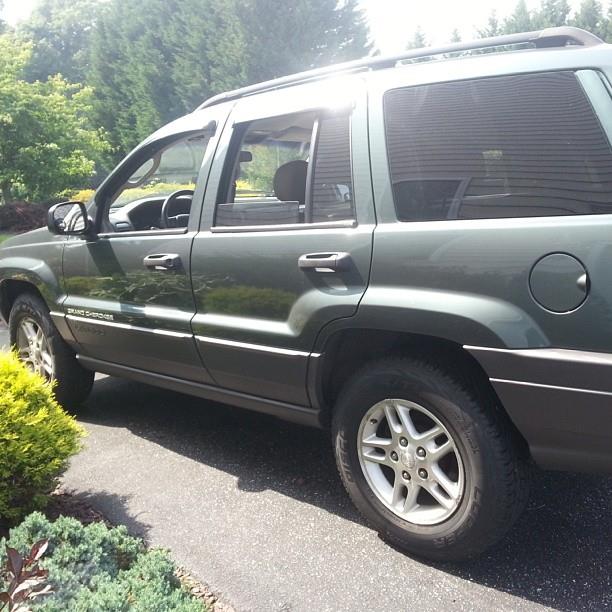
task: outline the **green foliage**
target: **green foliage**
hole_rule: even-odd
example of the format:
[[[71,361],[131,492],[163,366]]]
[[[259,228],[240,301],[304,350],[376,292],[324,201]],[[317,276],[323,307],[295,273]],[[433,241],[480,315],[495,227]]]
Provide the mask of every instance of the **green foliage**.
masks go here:
[[[360,9],[357,0],[317,0],[294,2],[289,6],[285,0],[243,0],[235,4],[243,30],[247,49],[247,83],[257,82],[315,67],[362,57],[369,54],[371,46],[368,40],[368,30],[364,15]]]
[[[100,6],[99,0],[39,0],[30,17],[18,30],[19,34],[33,42],[33,52],[32,57],[25,71],[25,78],[29,81],[43,80],[60,73],[70,83],[84,83],[88,72],[90,40]]]
[[[596,0],[584,0],[581,4],[576,14],[570,23],[574,26],[584,29],[591,32],[604,39],[608,38],[608,22],[603,13],[602,4]]]
[[[313,67],[363,56],[369,52],[368,30],[356,0],[317,0],[293,3],[289,9],[284,0],[111,0],[102,9],[92,36],[91,67],[88,81],[97,91],[96,111],[99,122],[107,129],[118,152],[125,152],[162,124],[191,110],[209,96],[226,90]]]
[[[477,31],[478,37],[483,38],[498,36],[502,33],[496,10],[493,10],[490,14],[486,26],[482,28]]]
[[[501,33],[507,33],[505,34],[524,32],[530,31],[534,29],[532,15],[528,9],[525,0],[519,0],[512,14],[504,21],[503,30]]]
[[[0,189],[5,203],[15,195],[30,199],[44,200],[59,192],[83,182],[93,174],[96,158],[106,150],[107,146],[102,132],[91,125],[93,91],[89,88],[70,84],[57,75],[43,82],[28,83],[23,78],[23,73],[31,57],[31,44],[21,42],[12,35],[6,34],[0,37]]]
[[[68,459],[79,451],[82,430],[75,420],[61,409],[53,397],[51,387],[39,376],[29,371],[13,354],[3,353],[0,357],[0,453],[0,520],[6,523],[14,523],[33,510],[45,507],[48,493],[55,487],[57,478],[66,468]]]
[[[566,25],[571,9],[568,0],[541,0],[540,8],[534,14],[532,19],[533,27],[537,29],[539,28],[556,27]]]
[[[116,207],[135,201],[141,198],[157,195],[161,196],[168,195],[176,191],[183,189],[195,189],[195,183],[176,183],[159,182],[152,183],[138,187],[129,188],[124,190],[118,198],[113,202],[113,206]]]
[[[218,287],[208,289],[204,295],[204,302],[206,310],[212,312],[222,312],[226,314],[246,315],[256,317],[280,319],[286,319],[296,298],[295,294],[280,289],[243,286],[234,286],[232,287]]]
[[[420,26],[417,26],[412,38],[408,43],[406,47],[407,50],[415,49],[419,49],[427,46],[427,41],[423,32]]]
[[[79,612],[174,612],[203,612],[204,606],[183,590],[174,574],[175,568],[167,553],[160,550],[147,551],[141,540],[130,536],[124,526],[110,529],[98,522],[85,527],[75,519],[63,517],[52,523],[38,513],[34,513],[10,533],[9,545],[22,553],[26,552],[34,541],[49,539],[49,548],[40,565],[49,572],[48,581],[54,592],[44,599],[33,602],[31,606],[34,612],[63,612],[70,609]],[[3,555],[4,545],[0,541],[0,563],[4,562]],[[3,585],[0,579],[0,591]]]
[[[450,43],[456,43],[461,42],[462,39],[458,29],[456,27],[451,33]]]

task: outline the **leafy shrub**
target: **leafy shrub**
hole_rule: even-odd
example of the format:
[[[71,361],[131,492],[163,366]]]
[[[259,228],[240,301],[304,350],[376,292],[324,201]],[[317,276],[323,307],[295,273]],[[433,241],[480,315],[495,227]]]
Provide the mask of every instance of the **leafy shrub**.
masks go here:
[[[96,190],[92,189],[80,189],[82,190],[72,191],[66,194],[68,199],[72,201],[79,201],[84,203],[88,203],[90,199],[94,196]]]
[[[0,361],[0,522],[13,524],[31,511],[45,507],[48,493],[56,486],[56,480],[66,467],[68,458],[80,450],[80,441],[83,431],[73,418],[63,411],[53,397],[51,386],[40,377],[26,369],[14,354],[1,353]]]
[[[47,581],[53,592],[44,599],[31,602],[32,611],[61,612],[72,609],[81,612],[103,611],[108,612],[202,612],[204,606],[182,589],[174,573],[175,567],[166,552],[161,550],[147,551],[140,540],[129,535],[123,526],[111,529],[100,523],[84,526],[75,519],[63,517],[52,523],[39,513],[33,513],[18,527],[11,530],[8,544],[23,554],[28,551],[33,542],[45,539],[49,541],[49,548],[41,562],[41,567],[48,571]],[[0,541],[0,563],[4,561],[2,545]],[[0,578],[0,592],[4,588]]]
[[[15,202],[10,204],[5,204],[0,206],[0,231],[5,231],[13,233],[20,233],[43,227],[46,223],[47,212],[45,207],[41,205],[25,202]]]
[[[238,285],[231,287],[218,287],[207,290],[204,297],[206,308],[211,312],[221,312],[229,314],[247,314],[254,317],[263,317],[286,318],[296,298],[294,293],[272,288],[261,288]]]
[[[117,207],[137,200],[144,197],[157,196],[164,197],[176,191],[184,189],[195,189],[195,183],[180,183],[154,182],[149,184],[125,189],[115,201],[112,205]]]
[[[25,602],[47,594],[51,592],[51,588],[47,583],[48,571],[43,569],[39,565],[39,561],[46,551],[48,544],[48,540],[40,540],[34,544],[28,554],[22,555],[16,550],[8,546],[5,547],[7,558],[5,569],[0,568],[0,573],[4,572],[4,578],[8,585],[6,591],[0,591],[0,604],[4,604],[0,610],[8,605],[9,612],[26,609]]]

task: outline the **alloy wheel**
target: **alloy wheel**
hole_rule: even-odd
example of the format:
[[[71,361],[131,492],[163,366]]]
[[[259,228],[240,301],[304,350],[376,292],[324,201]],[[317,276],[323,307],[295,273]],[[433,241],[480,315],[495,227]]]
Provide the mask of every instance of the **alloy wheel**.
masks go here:
[[[25,317],[20,322],[17,331],[16,343],[19,359],[32,371],[42,376],[49,381],[53,380],[54,376],[54,361],[50,350],[49,343],[40,325],[33,319],[29,317]]]
[[[385,399],[372,407],[365,415],[360,425],[357,439],[359,460],[366,480],[378,499],[397,516],[415,525],[435,525],[447,520],[458,508],[463,496],[465,487],[465,473],[459,450],[450,432],[437,417],[424,407],[416,403],[402,399]]]

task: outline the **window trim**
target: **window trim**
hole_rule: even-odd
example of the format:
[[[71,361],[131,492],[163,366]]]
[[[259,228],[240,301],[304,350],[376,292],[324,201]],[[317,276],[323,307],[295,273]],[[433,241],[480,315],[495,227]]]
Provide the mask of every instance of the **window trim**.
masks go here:
[[[111,239],[124,237],[155,236],[164,236],[168,235],[173,236],[187,234],[189,231],[187,227],[183,228],[162,228],[155,230],[138,230],[107,232],[98,233],[96,237],[100,238]]]
[[[210,228],[210,233],[234,233],[257,232],[284,231],[288,231],[314,229],[337,229],[341,228],[352,229],[357,227],[358,223],[356,219],[339,221],[292,224],[262,225],[238,226],[214,226]]]

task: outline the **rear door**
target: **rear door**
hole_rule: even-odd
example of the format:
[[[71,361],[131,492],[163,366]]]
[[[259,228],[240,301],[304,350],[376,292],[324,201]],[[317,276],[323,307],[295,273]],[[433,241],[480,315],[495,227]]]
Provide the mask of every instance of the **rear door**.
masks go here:
[[[348,78],[337,86],[307,86],[262,94],[238,102],[228,123],[211,174],[211,188],[207,191],[201,232],[195,238],[192,256],[192,278],[197,310],[192,325],[203,360],[215,380],[221,387],[307,407],[306,374],[314,342],[321,329],[332,320],[353,315],[367,286],[371,258],[374,217],[370,178],[366,117],[366,95],[362,81]]]

